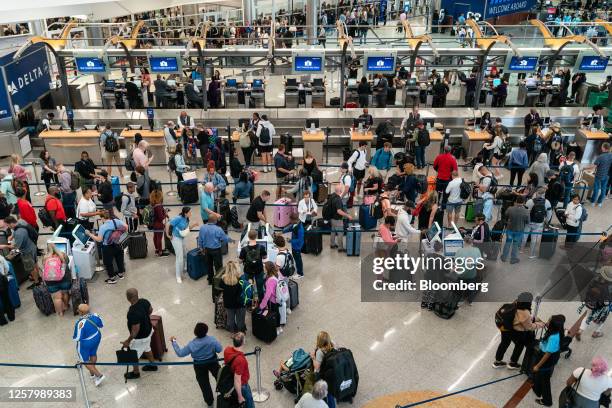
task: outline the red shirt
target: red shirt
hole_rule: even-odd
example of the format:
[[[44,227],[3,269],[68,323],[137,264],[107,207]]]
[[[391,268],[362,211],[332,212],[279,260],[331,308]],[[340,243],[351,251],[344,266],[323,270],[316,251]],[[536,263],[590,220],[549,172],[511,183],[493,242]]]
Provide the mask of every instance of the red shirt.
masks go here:
[[[66,221],[66,215],[62,204],[60,200],[55,197],[48,196],[45,202],[45,207],[48,212],[55,211],[55,218],[60,221]]]
[[[451,180],[452,176],[451,175],[452,171],[457,171],[458,169],[457,162],[455,158],[452,154],[448,153],[443,153],[438,155],[435,159],[433,164],[434,168],[437,172],[437,178],[446,181]]]
[[[224,362],[227,364],[233,358],[231,369],[232,373],[241,375],[241,385],[249,384],[248,383],[250,377],[247,359],[245,357],[243,352],[236,349],[233,347],[229,346],[224,349]]]
[[[37,221],[37,217],[34,209],[31,203],[24,199],[20,198],[17,201],[20,218],[27,222],[29,224],[38,229]]]

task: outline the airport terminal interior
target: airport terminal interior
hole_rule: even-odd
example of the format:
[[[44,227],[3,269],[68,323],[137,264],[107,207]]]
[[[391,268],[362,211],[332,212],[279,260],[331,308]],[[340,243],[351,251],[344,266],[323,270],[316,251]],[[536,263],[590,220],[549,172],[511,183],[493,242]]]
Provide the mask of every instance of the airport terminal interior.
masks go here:
[[[359,407],[368,408],[609,407],[612,384],[612,333],[607,318],[612,309],[612,13],[606,0],[468,0],[246,0],[48,1],[0,2],[0,289],[0,407]]]

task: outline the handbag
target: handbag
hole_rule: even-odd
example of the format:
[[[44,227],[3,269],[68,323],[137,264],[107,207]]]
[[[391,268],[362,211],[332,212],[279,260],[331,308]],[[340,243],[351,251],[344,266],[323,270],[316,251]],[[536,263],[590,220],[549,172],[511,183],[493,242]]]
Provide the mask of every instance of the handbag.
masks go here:
[[[137,351],[129,348],[122,347],[121,349],[116,351],[117,361],[118,363],[129,364],[138,364],[139,360]],[[130,372],[129,371],[129,365],[126,365],[126,373]],[[127,383],[127,377],[125,377],[125,383]]]
[[[581,379],[586,369],[583,368],[583,370],[576,382],[571,386],[566,386],[562,391],[559,397],[559,408],[571,408],[574,406],[575,398]]]

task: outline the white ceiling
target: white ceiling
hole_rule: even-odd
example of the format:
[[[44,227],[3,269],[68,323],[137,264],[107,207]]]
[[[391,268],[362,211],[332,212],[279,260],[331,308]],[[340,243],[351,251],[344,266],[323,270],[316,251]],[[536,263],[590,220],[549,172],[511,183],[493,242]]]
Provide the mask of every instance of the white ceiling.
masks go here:
[[[16,1],[0,0],[0,23],[8,23],[26,21],[48,18],[82,15],[86,15],[93,20],[97,20],[126,15],[151,10],[161,9],[179,5],[196,3],[192,0],[120,0],[116,1],[100,0],[22,0]],[[199,0],[198,3],[226,3],[226,0]]]

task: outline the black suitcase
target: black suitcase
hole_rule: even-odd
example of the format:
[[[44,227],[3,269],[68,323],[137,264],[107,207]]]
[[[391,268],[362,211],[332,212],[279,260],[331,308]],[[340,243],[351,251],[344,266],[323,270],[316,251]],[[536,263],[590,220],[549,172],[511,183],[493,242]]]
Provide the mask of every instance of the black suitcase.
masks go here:
[[[353,398],[356,394],[359,381],[359,376],[352,352],[344,348],[339,348],[326,353],[320,367],[320,372],[321,378],[327,382],[329,389],[329,393],[339,401],[348,401],[352,403]]]
[[[539,257],[544,259],[548,259],[552,258],[556,250],[558,238],[559,233],[557,228],[546,226],[543,231],[540,244]]]
[[[302,249],[302,253],[308,254],[319,255],[322,251],[322,234],[320,230],[313,227],[309,227],[305,233],[304,241],[304,245]]]
[[[180,199],[183,204],[192,204],[198,202],[198,190],[197,183],[183,183],[180,188]]]
[[[147,242],[147,238],[144,232],[135,232],[129,234],[128,239],[128,251],[130,259],[137,259],[146,258],[148,250]]]
[[[297,282],[289,278],[288,283],[288,288],[290,297],[290,301],[289,308],[292,310],[299,305],[299,286]]]
[[[271,310],[268,310],[266,315],[259,313],[259,307],[252,314],[252,331],[254,336],[258,339],[267,343],[273,342],[277,336],[277,330],[278,313]]]
[[[330,107],[340,107],[340,98],[338,97],[334,97],[330,98]]]
[[[450,291],[438,291],[435,295],[435,300],[433,311],[438,317],[448,320],[454,316],[455,312],[458,308],[458,304],[460,297],[457,293]]]
[[[217,212],[221,215],[221,219],[225,224],[225,228],[223,228],[227,233],[227,227],[231,222],[231,212],[230,203],[229,203],[228,199],[223,198],[219,198],[217,202],[216,201],[216,206]]]

